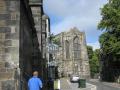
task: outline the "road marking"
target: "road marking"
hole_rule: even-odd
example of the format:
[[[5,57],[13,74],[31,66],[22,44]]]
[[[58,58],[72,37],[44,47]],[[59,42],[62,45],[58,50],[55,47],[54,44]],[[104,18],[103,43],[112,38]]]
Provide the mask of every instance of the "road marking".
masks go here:
[[[68,79],[67,81],[70,86],[71,84],[69,80]]]

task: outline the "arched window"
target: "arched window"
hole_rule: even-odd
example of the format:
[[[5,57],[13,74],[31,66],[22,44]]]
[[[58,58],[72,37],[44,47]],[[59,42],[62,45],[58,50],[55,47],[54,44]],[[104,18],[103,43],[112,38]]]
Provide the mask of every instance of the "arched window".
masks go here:
[[[70,54],[69,49],[70,45],[68,41],[66,39],[65,45],[66,43],[65,47],[66,45],[65,49],[66,47],[66,59],[70,58]]]
[[[74,39],[73,43],[74,53],[74,58],[76,59],[80,59],[80,41],[78,37],[76,36]]]

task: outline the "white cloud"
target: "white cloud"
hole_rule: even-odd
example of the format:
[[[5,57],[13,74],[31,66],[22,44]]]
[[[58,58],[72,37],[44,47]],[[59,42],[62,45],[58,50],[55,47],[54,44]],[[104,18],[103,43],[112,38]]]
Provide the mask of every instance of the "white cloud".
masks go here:
[[[95,27],[95,25],[96,21],[91,18],[89,20],[86,18],[72,17],[73,16],[65,18],[62,22],[55,24],[51,26],[53,32],[56,33],[60,33],[61,31],[65,31],[70,29],[71,28],[76,26],[76,27],[80,29],[80,31],[84,31],[83,30],[87,32],[90,32],[90,29],[88,28]]]
[[[88,43],[86,44],[93,47],[93,50],[101,48],[100,47],[100,45],[98,41],[94,43]]]
[[[89,32],[89,28],[94,27],[96,27],[98,22],[100,19],[100,10],[99,10],[102,5],[107,1],[105,0],[44,0],[44,5],[45,11],[49,16],[49,14],[59,18],[62,18],[62,21],[56,24],[54,24],[50,27],[52,27],[52,31],[56,33],[60,33],[58,32],[66,30],[71,27],[76,26],[81,30],[86,30],[86,34],[88,30]]]
[[[99,22],[101,18],[100,13],[100,9],[103,5],[104,4],[108,1],[106,0],[44,0],[44,10],[47,14],[53,18],[62,18],[62,20],[56,23],[54,22],[51,23],[51,31],[56,34],[61,32],[64,31],[69,30],[71,27],[75,27],[76,26],[79,30],[83,31],[83,29],[86,33],[87,41],[87,43],[92,42],[93,46],[98,45],[94,43],[98,42],[96,41],[89,41],[93,39],[90,38],[93,38],[97,40],[99,35],[100,35],[100,31],[96,30],[98,22]]]
[[[100,11],[96,11],[101,7],[101,5],[107,1],[105,0],[44,0],[44,5],[45,11],[49,14],[55,15],[59,17],[63,17],[64,18],[70,16],[77,16],[84,17],[89,16],[93,15],[91,16],[96,16],[97,12],[98,12]]]

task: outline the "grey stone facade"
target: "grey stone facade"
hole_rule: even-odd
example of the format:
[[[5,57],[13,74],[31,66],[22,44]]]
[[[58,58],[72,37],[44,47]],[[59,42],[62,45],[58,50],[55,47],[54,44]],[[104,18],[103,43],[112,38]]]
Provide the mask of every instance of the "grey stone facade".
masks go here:
[[[46,55],[47,55],[45,51],[46,44],[47,32],[51,30],[48,29],[47,31],[47,26],[49,26],[49,18],[47,17],[42,17],[45,16],[43,11],[42,0],[0,0],[0,90],[19,90],[20,88],[23,90],[27,90],[26,86],[27,84],[28,79],[32,76],[32,72],[37,69],[40,73],[41,78],[42,78],[45,80],[47,76],[46,59]]]
[[[19,23],[20,19],[20,6],[19,2],[20,2],[19,0],[15,1],[17,0],[0,0],[0,83],[1,87],[0,85],[0,90],[8,90],[9,87],[9,90],[13,90],[18,89],[18,78],[15,78],[16,72],[16,71],[19,66],[19,32],[20,24],[19,26],[20,22]]]
[[[88,57],[86,45],[85,33],[84,32],[80,32],[77,28],[71,28],[73,29],[69,29],[71,30],[67,32],[63,32],[57,35],[56,35],[55,39],[57,40],[59,46],[59,50],[57,54],[56,55],[56,59],[59,64],[59,69],[62,74],[66,76],[70,75],[71,74],[76,74],[80,76],[82,78],[89,78],[90,76],[89,62]]]
[[[19,1],[12,0],[8,1],[10,0],[0,0],[1,5],[0,8],[0,40],[1,44],[2,44],[0,48],[3,50],[0,51],[2,55],[0,55],[0,59],[1,58],[3,59],[1,60],[9,63],[8,67],[13,67],[12,64],[17,65],[18,65],[19,61],[18,63],[19,59],[19,29],[20,25],[19,27],[20,21],[19,23],[20,19],[20,16],[19,18],[20,12],[20,8],[18,7],[20,7],[18,3],[20,1],[18,0]]]
[[[32,13],[35,25],[36,32],[37,38],[39,45],[40,46],[38,46],[41,53],[40,54],[40,55],[36,53],[34,53],[34,54],[33,58],[34,57],[36,62],[34,62],[34,66],[37,68],[39,68],[41,76],[45,79],[46,79],[48,74],[47,73],[47,62],[48,62],[47,58],[48,60],[47,53],[48,55],[47,51],[48,35],[50,32],[50,20],[48,16],[44,13],[43,8],[43,0],[30,0],[29,3]],[[40,56],[41,54],[41,57],[39,61],[39,57],[38,59],[37,56]],[[39,62],[41,60],[40,64]]]

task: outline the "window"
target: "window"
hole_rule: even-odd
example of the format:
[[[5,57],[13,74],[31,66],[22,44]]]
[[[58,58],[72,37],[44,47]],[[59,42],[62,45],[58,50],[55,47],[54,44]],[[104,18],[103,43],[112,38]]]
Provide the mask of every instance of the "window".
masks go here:
[[[74,58],[79,59],[80,59],[80,41],[78,37],[75,37],[73,43],[74,54]]]
[[[70,53],[69,49],[70,45],[68,41],[66,40],[65,44],[66,48],[66,59],[70,58]]]

